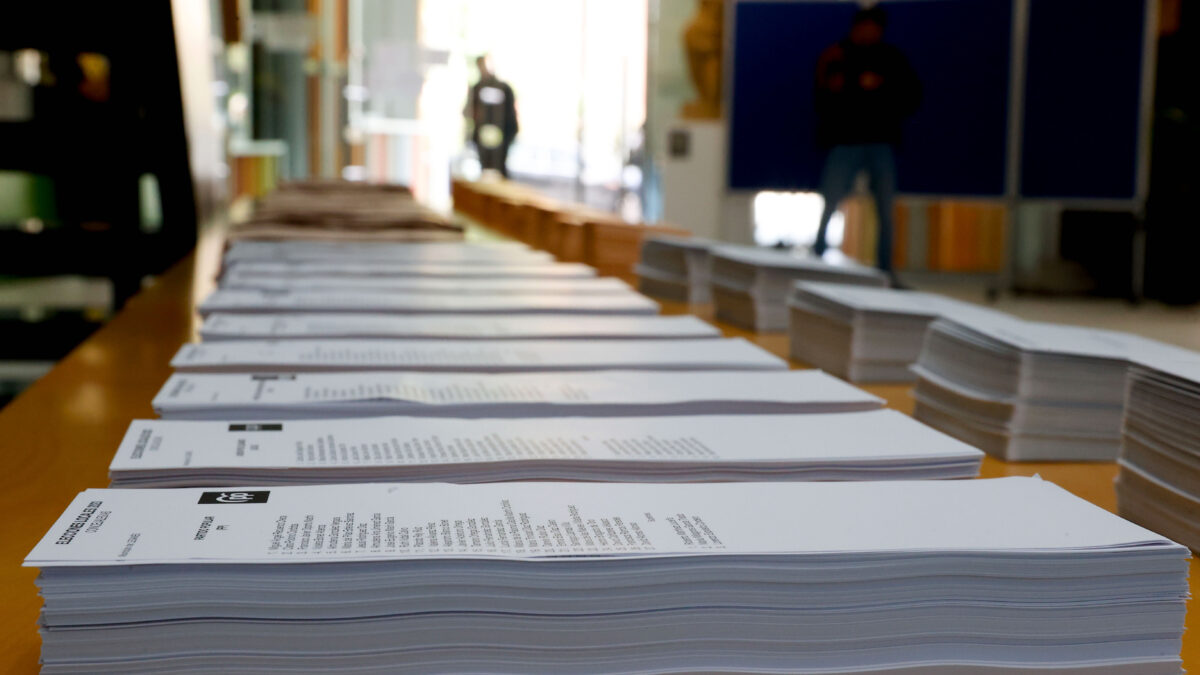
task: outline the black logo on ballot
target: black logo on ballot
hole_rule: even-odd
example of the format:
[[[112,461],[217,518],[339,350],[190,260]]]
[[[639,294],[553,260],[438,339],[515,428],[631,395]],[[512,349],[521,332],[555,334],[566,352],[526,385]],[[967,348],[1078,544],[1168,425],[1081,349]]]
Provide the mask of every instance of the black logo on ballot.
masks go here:
[[[228,431],[233,432],[259,432],[282,431],[284,426],[280,423],[236,423],[228,425]]]
[[[214,491],[212,492],[203,492],[199,500],[198,504],[238,504],[267,503],[270,491],[228,491],[218,492]]]

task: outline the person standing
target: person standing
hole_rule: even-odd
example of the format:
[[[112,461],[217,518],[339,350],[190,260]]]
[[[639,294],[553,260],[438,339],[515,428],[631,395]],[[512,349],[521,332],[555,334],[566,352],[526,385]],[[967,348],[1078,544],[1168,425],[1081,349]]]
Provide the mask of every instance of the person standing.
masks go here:
[[[879,227],[875,264],[883,271],[892,274],[893,200],[896,187],[895,149],[901,142],[903,121],[917,109],[922,95],[920,82],[904,54],[896,47],[883,41],[887,18],[883,8],[875,6],[856,11],[848,35],[824,51],[818,60],[815,89],[815,102],[818,121],[818,143],[828,150],[820,184],[824,205],[813,253],[819,256],[827,249],[826,234],[829,221],[843,198],[849,194],[859,173],[865,171],[877,212]]]
[[[477,58],[476,62],[480,75],[479,81],[469,89],[466,115],[472,122],[472,140],[477,150],[482,168],[498,170],[504,178],[508,178],[507,161],[508,151],[519,129],[513,91],[510,85],[498,78],[493,71],[487,54]]]

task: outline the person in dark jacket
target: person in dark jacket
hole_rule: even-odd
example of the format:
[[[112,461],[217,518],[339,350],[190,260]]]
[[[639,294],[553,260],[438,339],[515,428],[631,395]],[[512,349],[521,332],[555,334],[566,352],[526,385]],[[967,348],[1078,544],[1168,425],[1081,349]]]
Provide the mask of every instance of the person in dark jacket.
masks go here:
[[[508,178],[507,159],[509,148],[519,130],[513,90],[510,85],[499,79],[491,69],[488,57],[484,55],[475,59],[481,78],[470,88],[466,114],[473,124],[472,137],[483,169],[495,169]]]
[[[903,121],[915,111],[921,99],[921,85],[906,57],[898,48],[883,41],[887,14],[876,5],[856,12],[848,35],[821,53],[816,72],[815,102],[818,121],[817,140],[828,152],[822,175],[820,188],[825,203],[813,252],[819,256],[827,249],[826,234],[829,221],[842,199],[850,192],[858,173],[866,172],[878,215],[879,233],[876,255],[877,267],[890,274],[892,270],[892,205],[896,182],[895,149],[901,141]]]

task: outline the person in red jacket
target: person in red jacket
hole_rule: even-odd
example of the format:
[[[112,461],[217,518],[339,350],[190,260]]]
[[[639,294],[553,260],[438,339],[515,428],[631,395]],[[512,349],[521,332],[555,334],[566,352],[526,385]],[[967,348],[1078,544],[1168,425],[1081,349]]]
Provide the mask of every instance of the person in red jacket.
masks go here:
[[[856,11],[848,36],[824,50],[819,59],[816,73],[815,100],[818,122],[818,143],[828,151],[819,187],[825,202],[813,253],[821,256],[827,248],[826,233],[829,221],[842,199],[850,192],[858,173],[866,172],[878,216],[879,232],[876,256],[877,266],[890,274],[892,270],[892,205],[896,182],[895,149],[901,141],[903,121],[915,111],[921,99],[921,84],[904,54],[896,47],[883,41],[887,18],[883,9],[876,6]]]

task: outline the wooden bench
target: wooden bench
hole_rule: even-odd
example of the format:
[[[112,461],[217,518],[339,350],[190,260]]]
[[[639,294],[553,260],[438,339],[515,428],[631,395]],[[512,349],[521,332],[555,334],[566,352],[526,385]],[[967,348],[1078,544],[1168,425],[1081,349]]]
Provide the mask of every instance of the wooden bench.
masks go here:
[[[648,235],[690,236],[690,231],[671,225],[657,225],[631,224],[618,220],[614,218],[588,218],[583,224],[583,240],[584,262],[596,268],[599,274],[605,276],[616,276],[630,282],[634,281],[634,268],[640,259],[642,241]]]

